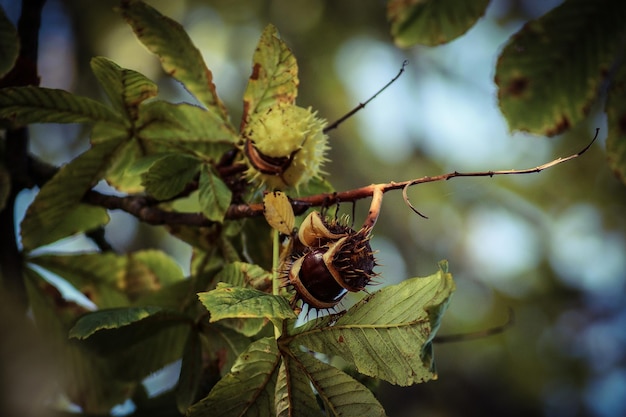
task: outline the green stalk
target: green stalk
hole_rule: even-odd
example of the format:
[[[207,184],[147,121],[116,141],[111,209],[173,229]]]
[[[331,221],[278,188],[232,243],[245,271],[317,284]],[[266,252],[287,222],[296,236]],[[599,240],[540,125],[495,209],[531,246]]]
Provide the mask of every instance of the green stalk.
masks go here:
[[[277,229],[273,229],[272,233],[273,239],[273,250],[272,273],[272,294],[278,297],[280,290],[279,274],[280,252],[280,248],[279,233]],[[275,338],[278,339],[281,334],[281,329],[275,325],[274,328]]]

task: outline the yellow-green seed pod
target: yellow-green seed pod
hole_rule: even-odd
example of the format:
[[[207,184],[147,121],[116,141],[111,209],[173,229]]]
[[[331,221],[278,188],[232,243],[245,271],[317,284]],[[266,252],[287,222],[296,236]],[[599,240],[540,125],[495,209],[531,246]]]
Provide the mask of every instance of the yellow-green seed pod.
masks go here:
[[[288,104],[280,104],[270,107],[257,114],[253,114],[243,132],[244,143],[244,149],[248,166],[247,176],[250,180],[262,183],[273,189],[298,188],[321,174],[321,166],[326,161],[325,154],[328,149],[327,138],[323,131],[326,122],[316,117],[316,113],[311,110]]]

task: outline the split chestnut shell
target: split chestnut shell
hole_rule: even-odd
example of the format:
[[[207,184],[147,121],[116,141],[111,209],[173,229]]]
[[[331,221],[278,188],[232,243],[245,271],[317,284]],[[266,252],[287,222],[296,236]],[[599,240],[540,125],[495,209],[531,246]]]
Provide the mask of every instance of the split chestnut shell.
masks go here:
[[[296,294],[293,304],[300,300],[315,309],[327,309],[335,307],[348,292],[357,292],[364,289],[375,275],[373,269],[376,264],[370,244],[370,229],[362,229],[358,231],[334,221],[330,223],[324,220],[318,212],[313,212],[304,221],[294,240],[292,252],[287,262],[286,275],[287,283],[294,287]]]

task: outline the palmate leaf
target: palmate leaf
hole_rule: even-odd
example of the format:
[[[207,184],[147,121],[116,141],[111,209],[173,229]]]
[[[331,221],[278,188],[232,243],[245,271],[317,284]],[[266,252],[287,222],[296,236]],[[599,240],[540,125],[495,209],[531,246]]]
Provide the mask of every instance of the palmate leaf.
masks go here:
[[[296,316],[284,297],[265,293],[251,288],[236,287],[223,283],[219,283],[216,289],[206,292],[198,294],[199,299],[211,314],[210,322],[214,322],[227,318],[267,318],[280,325],[284,319],[290,318],[295,320]]]
[[[608,96],[605,109],[608,121],[608,134],[606,144],[607,154],[610,166],[616,175],[626,184],[626,65],[622,64],[614,77],[613,82],[609,90]]]
[[[263,291],[267,291],[272,286],[272,274],[257,265],[237,261],[225,265],[222,269],[216,276],[214,280],[217,283],[222,282],[235,287],[241,287]],[[259,333],[267,323],[267,318],[229,318],[221,320],[220,324],[229,327],[246,336],[253,336]]]
[[[261,111],[266,108],[278,103],[295,103],[299,81],[297,76],[298,70],[296,59],[285,43],[280,39],[276,28],[272,25],[268,25],[263,32],[253,56],[253,67],[244,96],[244,102],[243,121],[245,122],[250,114]]]
[[[483,16],[490,0],[474,0],[470,1],[456,0],[389,0],[387,8],[387,16],[391,24],[391,33],[397,46],[406,47],[418,44],[433,46],[449,42],[462,35],[474,25],[479,18]]]
[[[95,253],[91,254],[53,255],[45,255],[29,258],[30,262],[58,275],[67,281],[100,308],[110,308],[128,305],[129,301],[127,296],[117,282],[124,268],[124,258],[112,253]]]
[[[224,266],[220,272],[216,277],[216,282],[223,282],[235,286],[254,288],[260,290],[264,290],[271,287],[272,274],[264,269],[257,265],[243,262],[233,262]]]
[[[202,332],[203,342],[206,344],[205,353],[211,361],[217,363],[221,376],[225,375],[230,371],[236,360],[248,347],[253,340],[232,329],[221,325],[221,323],[215,323],[208,326]]]
[[[178,383],[176,389],[176,403],[179,411],[182,415],[186,410],[195,400],[202,377],[203,367],[202,347],[199,333],[196,331],[191,331],[185,344]]]
[[[212,168],[207,164],[203,164],[200,171],[199,188],[199,201],[202,213],[210,220],[222,222],[230,205],[232,197],[232,192],[224,182],[214,173]]]
[[[198,156],[204,159],[216,161],[227,151],[233,149],[239,139],[231,125],[218,118],[213,114],[199,107],[185,103],[176,104],[162,101],[154,101],[140,106],[140,119],[138,123],[141,127],[139,134],[150,153],[173,153],[180,152]]]
[[[623,50],[626,33],[626,9],[621,0],[603,0],[599,1],[569,0],[538,19],[527,23],[518,33],[511,38],[498,59],[495,78],[498,88],[499,107],[507,120],[510,129],[551,136],[562,132],[579,122],[587,115],[607,74],[616,60],[619,51]]]
[[[219,381],[207,396],[187,410],[187,417],[225,417],[240,416],[270,417],[274,415],[274,402],[276,382],[281,360],[275,338],[269,337],[260,339],[251,344],[247,350],[240,355],[230,372]]]
[[[280,367],[276,386],[276,396],[275,400],[277,417],[322,417],[323,415],[311,388],[309,377],[306,372],[303,372],[304,365],[300,362],[288,355],[283,355],[283,360]]]
[[[149,334],[169,326],[183,324],[192,325],[190,318],[180,313],[152,306],[139,306],[135,307],[124,307],[99,310],[85,314],[79,318],[69,332],[69,338],[86,339],[92,337],[98,333],[104,334],[123,333],[126,337],[122,345],[115,345],[115,349],[122,349],[144,339]]]
[[[116,378],[125,381],[140,380],[182,356],[185,342],[194,321],[182,313],[155,307],[124,307],[120,308],[100,310],[81,316],[68,333],[71,338],[78,339],[77,343],[105,359]]]
[[[294,362],[296,366],[291,365],[294,371],[304,374],[311,382],[325,407],[326,415],[336,417],[380,417],[385,416],[385,411],[369,389],[340,370],[332,366],[319,361],[310,354],[305,352],[296,352],[293,360],[283,359],[289,363]],[[298,402],[292,402],[292,406],[296,408],[283,415],[299,416],[304,415],[319,415],[307,410],[311,404],[306,405],[302,414],[298,410],[299,406]],[[303,389],[299,383],[291,388]],[[303,393],[292,392],[293,397]],[[300,379],[303,377],[294,377]]]
[[[166,200],[171,198],[182,192],[187,184],[192,181],[199,172],[200,162],[198,159],[182,154],[168,154],[155,161],[148,170],[141,175],[142,183],[147,193],[159,200]]]
[[[126,307],[111,309],[104,309],[81,316],[69,332],[69,338],[85,339],[97,332],[103,330],[120,328],[138,322],[149,317],[154,317],[163,310],[161,308],[147,306],[149,307]]]
[[[99,82],[114,107],[118,112],[126,114],[127,118],[131,119],[135,119],[137,115],[137,106],[145,100],[157,95],[158,90],[157,85],[142,74],[132,70],[123,68],[105,57],[94,57],[91,61],[91,67]]]
[[[32,270],[25,269],[25,283],[33,315],[38,327],[45,336],[50,363],[57,365],[59,386],[71,402],[81,407],[85,413],[102,414],[107,414],[114,405],[123,403],[133,392],[139,381],[122,381],[117,379],[108,361],[82,346],[67,342],[67,332],[76,318],[87,312],[84,308],[70,301],[65,300],[57,289]]]
[[[171,258],[161,251],[155,250],[144,250],[121,255],[110,253],[75,254],[61,255],[43,255],[31,258],[29,262],[36,264],[62,277],[70,283],[79,291],[85,295],[100,308],[110,308],[126,306],[130,304],[131,299],[154,291],[183,280],[183,272],[179,265]]]
[[[20,43],[17,31],[11,22],[7,17],[2,8],[0,8],[0,78],[4,77],[14,66],[18,57]]]
[[[354,365],[360,373],[385,380],[394,384],[406,386],[436,378],[431,341],[438,328],[441,318],[454,287],[451,275],[447,271],[447,264],[442,263],[441,268],[437,273],[425,278],[413,278],[396,285],[384,288],[365,298],[349,309],[347,313],[338,317],[334,315],[311,321],[303,326],[291,330],[291,335],[282,338],[281,344],[287,343],[294,352],[302,345],[314,351],[340,356]]]
[[[12,87],[0,89],[0,119],[10,120],[16,126],[21,126],[32,123],[86,123],[107,122],[124,126],[124,119],[108,107],[94,100],[84,97],[77,96],[63,90],[26,86],[28,87]]]
[[[56,175],[43,186],[27,210],[21,225],[22,242],[25,249],[30,250],[55,241],[81,231],[87,230],[108,222],[108,217],[104,209],[96,207],[78,208],[83,195],[101,179],[119,150],[124,146],[126,132],[122,129],[118,136],[99,141],[84,153],[60,168]]]
[[[159,57],[163,68],[167,73],[182,83],[188,91],[192,94],[216,117],[225,123],[229,123],[225,107],[217,95],[211,72],[203,61],[201,53],[194,45],[182,26],[173,20],[161,14],[153,8],[140,1],[132,0],[123,0],[120,9],[122,15],[131,27],[140,41],[153,53]]]

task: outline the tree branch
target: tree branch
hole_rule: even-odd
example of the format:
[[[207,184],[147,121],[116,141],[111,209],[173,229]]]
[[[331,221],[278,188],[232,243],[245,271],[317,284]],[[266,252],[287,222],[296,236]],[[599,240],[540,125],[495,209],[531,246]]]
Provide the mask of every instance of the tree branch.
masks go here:
[[[428,176],[401,182],[394,182],[374,184],[342,192],[324,193],[290,200],[295,214],[301,214],[309,208],[328,206],[342,202],[354,202],[361,199],[372,197],[381,200],[372,205],[363,227],[373,227],[378,217],[382,195],[387,192],[402,189],[405,201],[412,210],[425,217],[414,208],[406,195],[406,191],[409,187],[419,184],[442,181],[458,177],[491,177],[501,175],[508,175],[537,173],[583,155],[597,139],[599,130],[598,128],[592,141],[580,151],[567,157],[561,157],[542,165],[533,168],[516,170],[486,171],[464,173],[456,171],[436,176]],[[185,225],[199,227],[206,227],[215,224],[200,213],[182,213],[165,210],[158,207],[159,201],[149,197],[132,195],[123,197],[102,194],[94,191],[89,191],[82,200],[87,203],[104,207],[108,209],[120,209],[133,215],[143,222],[154,225]],[[253,204],[232,204],[227,211],[225,220],[233,220],[259,216],[263,215],[263,204],[258,202]]]

